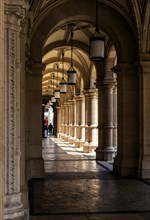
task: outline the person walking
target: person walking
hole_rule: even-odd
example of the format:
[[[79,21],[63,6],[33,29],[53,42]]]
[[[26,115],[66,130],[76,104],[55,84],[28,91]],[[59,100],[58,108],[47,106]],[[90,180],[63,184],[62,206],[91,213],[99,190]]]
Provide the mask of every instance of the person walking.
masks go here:
[[[50,122],[49,127],[49,135],[52,135],[53,133],[53,126]]]

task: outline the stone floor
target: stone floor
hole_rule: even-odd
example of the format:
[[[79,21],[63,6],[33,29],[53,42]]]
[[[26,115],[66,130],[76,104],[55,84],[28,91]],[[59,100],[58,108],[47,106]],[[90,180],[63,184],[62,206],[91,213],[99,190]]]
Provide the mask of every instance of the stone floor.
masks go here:
[[[53,137],[48,137],[43,140],[43,156],[45,164],[45,179],[32,179],[29,183],[30,216],[30,220],[107,220],[150,220],[150,186],[149,181],[145,182],[132,178],[122,178],[112,173],[112,164],[105,162],[95,161],[95,153],[88,154],[82,152],[81,148],[75,148],[67,143]]]

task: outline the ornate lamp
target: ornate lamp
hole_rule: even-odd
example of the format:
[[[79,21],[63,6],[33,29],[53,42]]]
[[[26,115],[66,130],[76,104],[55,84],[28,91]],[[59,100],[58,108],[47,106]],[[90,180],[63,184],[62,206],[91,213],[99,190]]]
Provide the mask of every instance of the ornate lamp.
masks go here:
[[[69,70],[67,71],[68,75],[68,85],[75,85],[76,83],[76,72],[73,66],[73,30],[71,33],[71,64]]]
[[[55,90],[54,91],[54,95],[55,99],[59,99],[60,97],[60,91],[58,87],[58,63],[57,66],[57,85]]]
[[[64,52],[62,52],[62,79],[59,85],[60,85],[60,93],[65,94],[67,91],[67,84],[64,78]]]
[[[105,57],[105,42],[104,35],[103,37],[99,31],[98,22],[98,0],[96,0],[96,27],[95,32],[91,38],[90,39],[90,47],[89,56],[91,61],[103,61]]]

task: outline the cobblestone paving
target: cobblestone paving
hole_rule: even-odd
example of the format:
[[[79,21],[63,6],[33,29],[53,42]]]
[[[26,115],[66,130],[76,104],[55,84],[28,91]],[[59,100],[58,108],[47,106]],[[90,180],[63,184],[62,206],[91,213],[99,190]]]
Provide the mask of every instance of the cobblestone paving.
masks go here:
[[[31,216],[33,220],[39,219],[44,220],[50,219],[71,220],[75,219],[82,220],[88,219],[89,220],[96,220],[100,219],[107,220],[119,219],[124,220],[146,220],[150,219],[150,185],[139,180],[135,179],[121,178],[118,176],[112,174],[112,165],[105,162],[95,162],[95,153],[89,154],[83,153],[81,149],[75,148],[66,143],[54,138],[48,138],[43,141],[43,156],[45,163],[45,179],[37,180],[31,180],[29,184],[30,194],[31,214],[36,216]],[[45,215],[42,218],[41,215]]]

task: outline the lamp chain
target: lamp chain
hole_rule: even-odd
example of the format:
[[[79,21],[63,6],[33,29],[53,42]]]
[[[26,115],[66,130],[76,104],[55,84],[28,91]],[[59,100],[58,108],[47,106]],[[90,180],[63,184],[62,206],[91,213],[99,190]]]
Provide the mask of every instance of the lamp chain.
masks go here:
[[[64,52],[62,52],[62,69],[63,67],[62,72],[62,79],[64,79]]]
[[[73,67],[73,30],[71,33],[71,67]]]
[[[98,23],[98,0],[96,0],[96,30],[98,31],[99,30]]]

